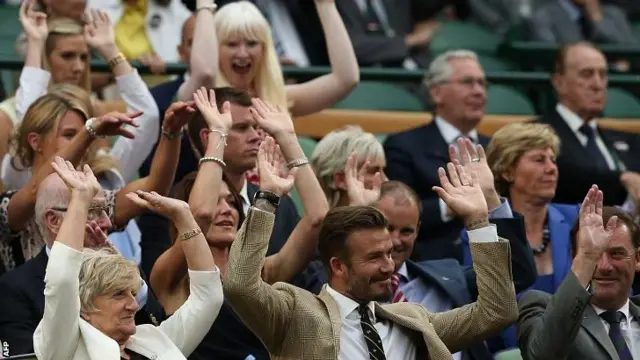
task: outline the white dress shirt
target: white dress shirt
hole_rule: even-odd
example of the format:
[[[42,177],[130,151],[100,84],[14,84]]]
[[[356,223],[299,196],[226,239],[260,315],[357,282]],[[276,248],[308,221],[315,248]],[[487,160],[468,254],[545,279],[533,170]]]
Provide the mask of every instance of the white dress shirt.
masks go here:
[[[623,307],[618,310],[624,314],[625,318],[621,321],[620,326],[621,332],[629,349],[631,354],[634,359],[640,359],[640,325],[637,320],[630,314],[629,305],[629,299],[623,306]],[[608,322],[601,318],[600,319],[608,334],[610,326]],[[598,315],[599,315],[606,311],[592,304],[592,306]]]
[[[369,353],[362,330],[358,310],[359,304],[353,300],[339,293],[327,285],[327,290],[338,306],[342,323],[340,331],[340,348],[338,360],[369,360]],[[376,319],[374,302],[369,302],[368,306],[370,311],[370,317],[381,339],[386,359],[393,360],[414,360],[416,356],[416,346],[413,342],[410,331],[401,326],[388,321]],[[492,225],[467,232],[470,242],[498,242],[498,237],[496,225]]]
[[[474,143],[478,143],[478,133],[475,129],[468,133],[464,134],[447,121],[437,115],[434,120],[434,121],[439,130],[441,135],[446,143],[457,147],[456,140],[461,136],[467,137],[471,139]],[[448,222],[454,219],[454,217],[447,215],[447,206],[445,202],[441,199],[439,199],[439,205],[441,218],[443,222]]]
[[[582,133],[579,129],[585,122],[576,114],[563,105],[561,104],[557,104],[556,109],[557,112],[570,128],[583,147],[586,147],[588,140],[587,136]],[[610,170],[614,171],[618,169],[618,165],[597,130],[597,124],[596,120],[591,120],[587,123],[594,131],[596,145],[603,156]],[[625,170],[623,164],[619,163],[621,170]]]
[[[248,188],[248,182],[246,179],[243,186],[241,189],[239,194],[242,202],[243,212],[245,215],[248,214],[248,211],[251,204],[251,199],[249,199],[247,186]]]

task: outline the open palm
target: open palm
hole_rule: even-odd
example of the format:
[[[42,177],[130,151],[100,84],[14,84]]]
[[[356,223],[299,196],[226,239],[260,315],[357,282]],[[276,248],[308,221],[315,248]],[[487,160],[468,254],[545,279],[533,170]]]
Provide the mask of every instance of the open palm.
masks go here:
[[[54,160],[51,164],[54,170],[60,177],[72,193],[81,194],[85,199],[90,200],[94,198],[102,189],[91,169],[88,165],[85,164],[82,171],[77,171],[71,162],[67,161],[60,157],[56,156]]]
[[[605,227],[602,216],[603,204],[603,193],[594,184],[587,194],[581,205],[579,217],[579,231],[577,236],[579,248],[595,256],[599,256],[606,248],[611,236],[617,225],[617,216],[612,216]]]
[[[115,44],[115,31],[108,14],[103,11],[95,9],[91,9],[86,13],[85,38],[90,46],[95,49],[100,49],[106,46]]]
[[[450,160],[455,164],[459,164],[463,166],[466,172],[470,174],[475,172],[478,177],[478,181],[480,186],[483,191],[494,189],[494,176],[488,164],[484,150],[481,145],[476,145],[468,138],[459,138],[457,141],[457,150],[455,145],[449,145],[449,150]]]
[[[205,120],[210,130],[211,129],[217,129],[225,132],[231,127],[232,121],[232,117],[230,111],[230,106],[229,102],[225,102],[222,107],[222,114],[218,109],[216,100],[215,91],[212,89],[208,91],[203,86],[193,94],[195,104]]]
[[[294,186],[295,178],[298,168],[294,168],[287,173],[283,175],[284,160],[278,147],[273,138],[267,136],[260,146],[258,154],[258,165],[260,180],[260,189],[272,192],[279,196],[283,196],[289,193]]]
[[[34,9],[37,0],[28,0],[21,3],[19,18],[27,37],[32,40],[43,41],[47,38],[48,34],[47,17],[46,13]]]
[[[128,199],[138,206],[154,212],[173,220],[180,216],[184,215],[186,212],[190,213],[189,205],[186,202],[173,198],[162,196],[155,192],[149,192],[138,190],[138,191],[129,193],[126,195]]]
[[[272,136],[277,137],[278,134],[285,133],[294,133],[294,127],[293,122],[289,114],[286,110],[279,107],[276,107],[258,98],[252,99],[253,106],[250,110],[258,125]]]
[[[369,205],[378,200],[380,196],[380,190],[382,181],[380,171],[374,175],[373,185],[371,189],[366,189],[364,182],[364,175],[370,163],[368,159],[359,171],[357,167],[357,158],[355,152],[348,157],[344,171],[345,177],[345,181],[347,188],[347,193],[349,200],[349,205]]]
[[[478,182],[478,178],[476,172],[469,175],[461,165],[455,165],[452,163],[447,163],[447,172],[442,168],[437,169],[441,184],[441,187],[435,186],[432,188],[453,212],[459,216],[464,218],[481,215],[484,216],[488,214],[487,204],[485,198]]]

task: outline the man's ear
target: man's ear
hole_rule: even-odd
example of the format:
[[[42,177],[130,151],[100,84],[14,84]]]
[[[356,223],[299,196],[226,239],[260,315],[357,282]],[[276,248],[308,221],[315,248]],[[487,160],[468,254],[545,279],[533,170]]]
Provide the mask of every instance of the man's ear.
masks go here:
[[[334,174],[334,178],[333,181],[336,189],[338,190],[347,191],[347,186],[345,178],[345,172],[341,171]]]
[[[337,257],[333,257],[329,260],[329,264],[332,276],[342,277],[346,277],[347,268],[346,267],[344,263]]]
[[[206,128],[204,128],[200,130],[199,135],[200,145],[202,146],[195,146],[198,148],[202,148],[203,152],[202,156],[204,156],[204,151],[205,153],[208,146],[210,131]]]
[[[63,218],[59,213],[53,210],[47,210],[44,215],[44,220],[46,225],[48,229],[52,234],[57,235],[62,224]]]

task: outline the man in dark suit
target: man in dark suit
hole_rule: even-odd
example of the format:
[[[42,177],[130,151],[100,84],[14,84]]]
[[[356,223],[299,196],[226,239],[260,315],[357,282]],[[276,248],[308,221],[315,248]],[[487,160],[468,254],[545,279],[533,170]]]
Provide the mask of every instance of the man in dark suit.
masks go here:
[[[429,89],[431,99],[435,106],[435,117],[429,124],[401,133],[389,136],[385,142],[384,146],[387,163],[386,172],[389,179],[401,181],[412,188],[420,196],[422,209],[421,226],[416,245],[417,257],[422,260],[426,259],[455,258],[462,261],[462,251],[459,240],[459,234],[463,226],[462,220],[451,216],[447,208],[431,188],[439,184],[438,167],[445,167],[449,159],[448,147],[459,137],[469,137],[476,143],[486,147],[488,139],[477,132],[476,127],[484,116],[486,100],[485,74],[474,53],[466,50],[459,50],[444,53],[433,60],[426,74],[425,84]],[[490,203],[491,211],[500,204],[493,199]],[[486,184],[484,191],[493,189],[493,184]]]
[[[36,205],[35,221],[47,244],[43,250],[35,257],[12,271],[7,273],[0,277],[0,287],[2,291],[0,298],[0,339],[8,343],[11,354],[15,355],[33,352],[33,334],[44,313],[45,301],[44,291],[45,287],[44,279],[50,250],[60,225],[53,213],[59,216],[69,201],[68,189],[57,174],[52,174],[44,180],[38,190]],[[141,270],[141,275],[145,282],[137,296],[139,308],[135,318],[137,324],[151,323],[156,325],[165,318],[164,311],[152,291],[147,285],[145,273]],[[111,223],[106,212],[100,206],[99,200],[96,200],[96,209],[89,211],[96,213],[92,220],[98,224],[103,231],[108,231],[111,227]],[[105,239],[99,239],[88,233],[85,236],[85,247],[93,248],[106,246]],[[61,333],[67,329],[60,329]]]
[[[573,230],[574,257],[571,269],[554,295],[534,290],[523,293],[519,302],[520,314],[517,326],[519,347],[525,360],[561,359],[578,360],[619,360],[640,358],[640,340],[637,336],[640,326],[640,298],[636,296],[628,298],[636,270],[640,265],[638,250],[640,246],[640,235],[637,224],[623,211],[612,207],[602,207],[602,201],[592,199],[596,193],[592,191],[586,204],[599,210],[581,210],[579,225]],[[618,218],[617,223],[610,227],[609,220],[614,216]]]
[[[255,167],[260,140],[257,130],[257,125],[248,109],[252,106],[251,98],[246,92],[230,88],[215,88],[216,99],[219,109],[226,100],[231,103],[231,111],[233,123],[228,135],[223,159],[226,164],[225,173],[240,195],[245,215],[259,186],[251,184],[246,180],[245,173]],[[168,221],[162,217],[149,213],[145,213],[138,222],[142,235],[141,246],[143,250],[142,261],[143,270],[150,271],[157,257],[172,244],[168,230]],[[281,198],[281,203],[277,210],[275,223],[268,249],[268,255],[277,253],[282,247],[297,224],[300,218],[294,203],[289,196]],[[204,146],[208,141],[209,130],[201,115],[196,114],[188,125],[186,140],[196,165],[189,172],[196,171],[198,161],[205,150]]]
[[[600,117],[606,102],[607,78],[607,63],[603,54],[590,43],[577,43],[565,46],[559,51],[552,79],[553,86],[558,96],[558,104],[553,110],[535,121],[551,125],[560,137],[562,150],[557,160],[559,171],[559,181],[554,201],[561,203],[580,203],[591,184],[597,184],[606,195],[605,203],[609,205],[619,205],[624,203],[630,194],[635,200],[640,199],[640,159],[637,155],[640,151],[640,139],[639,135],[601,128],[597,125],[596,118]]]
[[[428,46],[439,24],[431,19],[446,5],[447,1],[405,0],[342,0],[335,2],[351,38],[359,64],[366,66],[404,67],[409,69],[426,68],[431,60],[431,56]]]

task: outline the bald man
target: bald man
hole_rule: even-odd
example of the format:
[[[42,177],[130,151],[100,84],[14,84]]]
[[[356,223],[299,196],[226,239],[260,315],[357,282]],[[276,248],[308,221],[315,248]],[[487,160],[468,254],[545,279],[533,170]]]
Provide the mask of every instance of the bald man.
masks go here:
[[[37,229],[45,240],[46,246],[38,255],[21,266],[0,277],[0,288],[2,292],[0,299],[0,339],[8,344],[10,356],[33,352],[33,334],[43,315],[44,309],[44,276],[50,250],[57,235],[70,200],[68,188],[57,174],[50,174],[40,185],[38,189],[34,218]],[[137,297],[139,308],[136,318],[136,324],[152,323],[156,325],[166,317],[152,290],[146,286],[146,277],[141,270],[141,275],[145,281]],[[100,192],[93,200],[88,216],[87,224],[94,222],[106,233],[112,228],[113,201],[107,193]],[[85,231],[84,247],[97,248],[110,245],[106,238]]]

